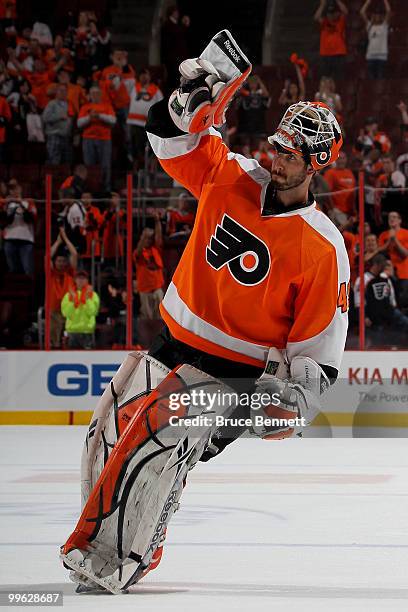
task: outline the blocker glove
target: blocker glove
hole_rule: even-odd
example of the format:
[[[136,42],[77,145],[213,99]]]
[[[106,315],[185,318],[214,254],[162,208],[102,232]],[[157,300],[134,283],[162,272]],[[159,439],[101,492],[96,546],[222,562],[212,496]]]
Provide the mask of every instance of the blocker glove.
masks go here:
[[[269,349],[267,364],[264,372],[254,385],[257,393],[271,396],[271,404],[257,409],[251,408],[252,428],[252,434],[265,439],[280,439],[290,437],[294,434],[300,434],[303,428],[311,424],[321,409],[320,396],[330,385],[330,381],[323,369],[312,358],[300,356],[294,358],[289,366],[284,360],[280,352],[276,348]],[[298,418],[298,424],[290,425],[286,421]],[[271,421],[278,418],[279,422]]]

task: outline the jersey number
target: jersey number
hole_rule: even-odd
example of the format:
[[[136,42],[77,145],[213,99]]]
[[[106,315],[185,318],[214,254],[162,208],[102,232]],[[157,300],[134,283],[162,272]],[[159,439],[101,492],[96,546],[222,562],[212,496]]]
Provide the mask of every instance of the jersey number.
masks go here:
[[[349,307],[350,281],[346,286],[346,283],[344,282],[340,284],[339,292],[337,302],[337,308],[341,308],[341,312],[344,313],[348,311]]]

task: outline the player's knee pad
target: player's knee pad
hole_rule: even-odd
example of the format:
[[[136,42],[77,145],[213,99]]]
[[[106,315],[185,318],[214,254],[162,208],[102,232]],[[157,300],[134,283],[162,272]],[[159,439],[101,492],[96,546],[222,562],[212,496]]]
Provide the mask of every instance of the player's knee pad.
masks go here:
[[[189,402],[193,389],[198,398],[200,390],[219,398],[223,391],[231,395],[231,390],[219,381],[188,365],[179,366],[171,372],[151,357],[136,353],[129,356],[114,378],[110,387],[101,399],[88,432],[83,457],[83,512],[75,530],[61,550],[64,565],[116,594],[136,582],[145,574],[162,539],[168,523],[178,504],[187,472],[194,466],[209,443],[217,424],[193,424],[185,419],[206,414],[207,405]],[[226,405],[224,401],[212,404],[212,415],[228,416],[234,407],[233,403]],[[155,384],[154,389],[147,392]]]

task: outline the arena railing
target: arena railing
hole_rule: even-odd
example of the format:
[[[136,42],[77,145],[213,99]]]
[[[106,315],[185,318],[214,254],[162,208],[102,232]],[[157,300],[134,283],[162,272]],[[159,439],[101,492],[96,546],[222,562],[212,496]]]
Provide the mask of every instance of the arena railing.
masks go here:
[[[122,184],[120,204],[123,215],[123,223],[119,223],[119,214],[116,215],[116,224],[115,235],[120,237],[115,243],[115,253],[111,261],[113,270],[124,280],[126,293],[126,302],[123,312],[123,340],[120,344],[128,350],[135,346],[135,321],[133,315],[133,301],[134,297],[133,282],[135,275],[133,252],[142,231],[151,218],[155,209],[165,210],[168,204],[177,200],[179,195],[173,197],[171,189],[162,191],[159,195],[151,195],[155,192],[147,176],[138,176],[136,190],[134,177],[129,173]],[[51,246],[56,237],[56,221],[57,209],[63,202],[53,197],[54,188],[52,175],[48,174],[45,180],[45,199],[36,201],[42,215],[41,224],[45,226],[44,265],[45,287],[45,300],[41,304],[41,299],[37,301],[37,311],[32,314],[38,329],[38,347],[51,351],[51,337],[50,333],[51,321],[50,303],[51,273]],[[408,190],[389,190],[373,188],[365,184],[364,173],[360,172],[358,184],[354,189],[344,191],[344,193],[352,191],[356,193],[359,247],[358,258],[358,277],[360,278],[358,320],[358,326],[350,327],[350,340],[349,347],[364,350],[369,349],[372,335],[370,330],[368,339],[365,318],[365,290],[364,283],[365,261],[365,244],[364,225],[367,217],[366,204],[367,195],[398,191],[408,192]],[[106,262],[102,240],[101,251],[97,255],[94,243],[91,243],[91,252],[87,262],[91,283],[100,296]],[[337,192],[316,193],[317,202],[332,195]],[[390,335],[384,337],[384,345],[389,346],[395,344]],[[106,200],[93,199],[93,204],[102,205]],[[408,341],[401,347],[402,336],[398,348],[408,348]],[[119,241],[124,248],[119,254]],[[40,280],[36,279],[36,286],[41,286]]]

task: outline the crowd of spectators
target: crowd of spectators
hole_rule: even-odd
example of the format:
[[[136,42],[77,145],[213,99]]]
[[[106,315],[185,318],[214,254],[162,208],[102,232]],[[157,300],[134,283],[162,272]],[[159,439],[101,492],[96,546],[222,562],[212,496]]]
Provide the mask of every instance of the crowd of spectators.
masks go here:
[[[46,143],[46,164],[53,165],[83,161],[86,166],[101,165],[103,173],[103,183],[100,189],[111,190],[112,140],[115,129],[123,158],[130,168],[135,160],[138,165],[143,159],[145,141],[142,129],[150,106],[162,97],[159,87],[153,83],[148,69],[142,67],[137,71],[129,64],[127,50],[112,47],[110,31],[97,18],[94,12],[81,11],[76,24],[70,23],[64,31],[52,33],[46,24],[37,22],[32,27],[16,28],[12,19],[1,31],[5,38],[5,50],[0,56],[0,162],[12,161],[9,143]]]
[[[59,185],[57,206],[53,209],[53,243],[51,251],[51,344],[54,349],[63,346],[89,348],[103,345],[95,335],[95,329],[111,326],[110,343],[121,347],[125,342],[126,285],[123,268],[126,222],[122,193],[112,190],[112,141],[116,136],[124,163],[133,171],[144,166],[146,146],[145,124],[150,106],[162,98],[161,84],[155,83],[148,68],[131,66],[126,49],[112,48],[111,33],[91,11],[83,11],[64,31],[52,32],[44,22],[18,30],[10,20],[4,56],[0,60],[0,162],[10,161],[8,142],[43,143],[48,166],[75,165],[72,174]],[[366,324],[372,344],[385,340],[382,331],[407,330],[408,300],[408,227],[406,182],[408,177],[408,115],[406,102],[395,100],[396,125],[401,125],[402,147],[383,129],[380,118],[368,115],[356,136],[345,133],[345,145],[336,164],[313,178],[312,185],[319,207],[332,219],[343,235],[351,263],[352,285],[350,296],[352,329],[357,327],[360,295],[358,272],[359,250],[357,198],[359,172],[364,171],[366,215],[364,255],[366,298]],[[340,0],[320,0],[314,18],[320,30],[319,84],[309,91],[308,62],[294,54],[290,58],[292,77],[286,79],[278,97],[273,96],[261,71],[255,69],[237,95],[221,133],[227,145],[270,170],[274,154],[268,142],[268,111],[273,105],[283,111],[301,99],[313,99],[326,103],[344,125],[343,91],[337,91],[336,80],[342,82],[347,54],[347,2]],[[146,321],[157,321],[163,291],[187,241],[194,223],[195,207],[191,195],[176,187],[176,202],[162,200],[158,208],[148,209],[147,219],[134,237],[134,317]],[[15,177],[0,185],[0,228],[7,271],[34,276],[34,246],[38,214],[36,203]],[[389,26],[392,14],[388,0],[372,5],[371,0],[363,1],[360,13],[367,32],[366,67],[370,79],[382,79],[387,76]],[[166,90],[177,82],[177,65],[188,53],[189,17],[170,6],[162,30],[162,52],[166,59]],[[97,165],[102,170],[99,189],[90,189],[88,173]],[[93,285],[95,261],[104,280],[97,292]],[[135,341],[147,345],[148,340],[136,332]]]

